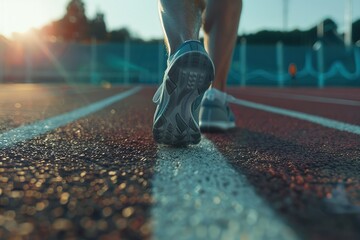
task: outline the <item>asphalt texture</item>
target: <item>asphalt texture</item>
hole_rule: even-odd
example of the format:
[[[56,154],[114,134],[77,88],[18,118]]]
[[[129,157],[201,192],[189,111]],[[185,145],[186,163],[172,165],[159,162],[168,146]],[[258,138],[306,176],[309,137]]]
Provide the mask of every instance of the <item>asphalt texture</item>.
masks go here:
[[[152,181],[155,177],[159,146],[153,141],[151,129],[155,105],[150,101],[157,87],[145,86],[137,93],[90,115],[31,139],[0,150],[0,239],[153,239],[153,217],[150,209],[155,205]],[[360,135],[321,126],[307,121],[232,104],[232,108],[237,119],[237,128],[225,133],[204,133],[205,137],[213,143],[235,171],[244,176],[255,191],[296,234],[301,239],[360,239]],[[19,84],[15,85],[0,85],[0,135],[14,129],[71,111],[125,91],[133,87],[98,87],[83,85],[64,85]],[[359,126],[360,118],[360,89],[332,88],[319,89],[296,88],[289,89],[263,88],[230,88],[228,92],[237,98],[323,117]],[[314,100],[285,98],[289,95],[299,95],[352,101],[356,104],[327,103]],[[278,94],[280,98],[267,93]]]

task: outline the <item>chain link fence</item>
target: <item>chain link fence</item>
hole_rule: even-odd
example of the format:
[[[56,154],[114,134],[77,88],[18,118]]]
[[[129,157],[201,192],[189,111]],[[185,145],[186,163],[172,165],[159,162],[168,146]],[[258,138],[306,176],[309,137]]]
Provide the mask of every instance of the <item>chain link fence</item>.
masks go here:
[[[89,83],[97,85],[106,83],[115,84],[157,84],[161,82],[163,73],[166,67],[167,54],[163,43],[159,42],[148,43],[138,42],[110,43],[97,43],[93,41],[87,44],[73,43],[46,43],[39,41],[32,41],[26,43],[16,42],[0,43],[0,83]],[[244,39],[235,48],[233,59],[228,81],[230,85],[245,86],[315,86],[319,87],[332,86],[360,86],[360,46],[347,47],[341,46],[327,46],[319,42],[312,46],[285,46],[281,43],[274,45],[247,45]],[[295,76],[291,76],[288,71],[290,64],[295,65],[297,71]]]

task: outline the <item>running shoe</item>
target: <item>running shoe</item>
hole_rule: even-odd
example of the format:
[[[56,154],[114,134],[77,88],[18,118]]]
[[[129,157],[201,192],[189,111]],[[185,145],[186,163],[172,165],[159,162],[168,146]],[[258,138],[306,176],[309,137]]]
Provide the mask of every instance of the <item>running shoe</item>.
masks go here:
[[[233,113],[228,104],[229,102],[234,101],[233,97],[225,93],[213,88],[207,90],[202,100],[200,110],[200,120],[199,124],[202,132],[221,132],[226,131],[230,129],[235,128],[236,124],[235,123],[235,118]]]
[[[201,139],[200,129],[198,123],[199,106],[204,93],[209,87],[214,78],[214,65],[202,45],[199,41],[190,40],[183,43],[179,48],[177,52],[169,57],[168,66],[164,74],[163,81],[152,99],[157,106],[154,116],[153,129],[153,136],[156,143],[177,146],[181,145],[198,144]]]

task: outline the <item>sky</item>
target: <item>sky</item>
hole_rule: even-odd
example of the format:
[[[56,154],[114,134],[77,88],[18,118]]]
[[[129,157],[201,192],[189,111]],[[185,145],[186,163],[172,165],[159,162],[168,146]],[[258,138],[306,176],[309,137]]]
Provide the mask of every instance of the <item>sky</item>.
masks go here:
[[[124,27],[128,27],[135,35],[146,39],[159,38],[163,37],[158,16],[157,4],[157,0],[83,0],[86,6],[86,13],[89,18],[93,18],[97,11],[102,11],[105,15],[105,20],[109,30],[118,29]],[[65,7],[70,0],[0,0],[0,34],[10,38],[13,32],[25,32],[32,28],[39,28],[50,22],[61,18],[65,13]],[[340,32],[343,28],[344,24],[345,0],[289,0],[288,31],[296,28],[304,30],[311,27],[328,17],[334,19],[338,24]],[[239,30],[240,34],[249,33],[253,33],[263,29],[278,30],[283,30],[283,9],[282,5],[284,0],[243,0],[244,4]],[[360,19],[360,0],[352,0],[353,4],[352,11],[352,15],[354,20]]]

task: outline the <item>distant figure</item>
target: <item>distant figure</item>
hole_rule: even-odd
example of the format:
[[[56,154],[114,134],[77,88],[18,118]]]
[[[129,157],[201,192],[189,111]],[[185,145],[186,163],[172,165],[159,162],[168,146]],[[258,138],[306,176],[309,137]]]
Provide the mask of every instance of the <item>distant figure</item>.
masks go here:
[[[288,72],[292,80],[292,82],[295,86],[296,80],[297,69],[296,64],[293,63],[289,64],[288,71]]]
[[[163,27],[168,54],[167,68],[164,74],[163,82],[155,94],[153,100],[158,105],[154,115],[153,132],[154,140],[159,143],[171,145],[179,145],[198,144],[201,139],[200,129],[204,131],[213,129],[220,130],[227,130],[235,127],[235,118],[227,103],[228,96],[225,91],[227,77],[236,40],[243,0],[158,0],[161,23]],[[204,48],[199,39],[199,33],[201,26],[204,31]]]

